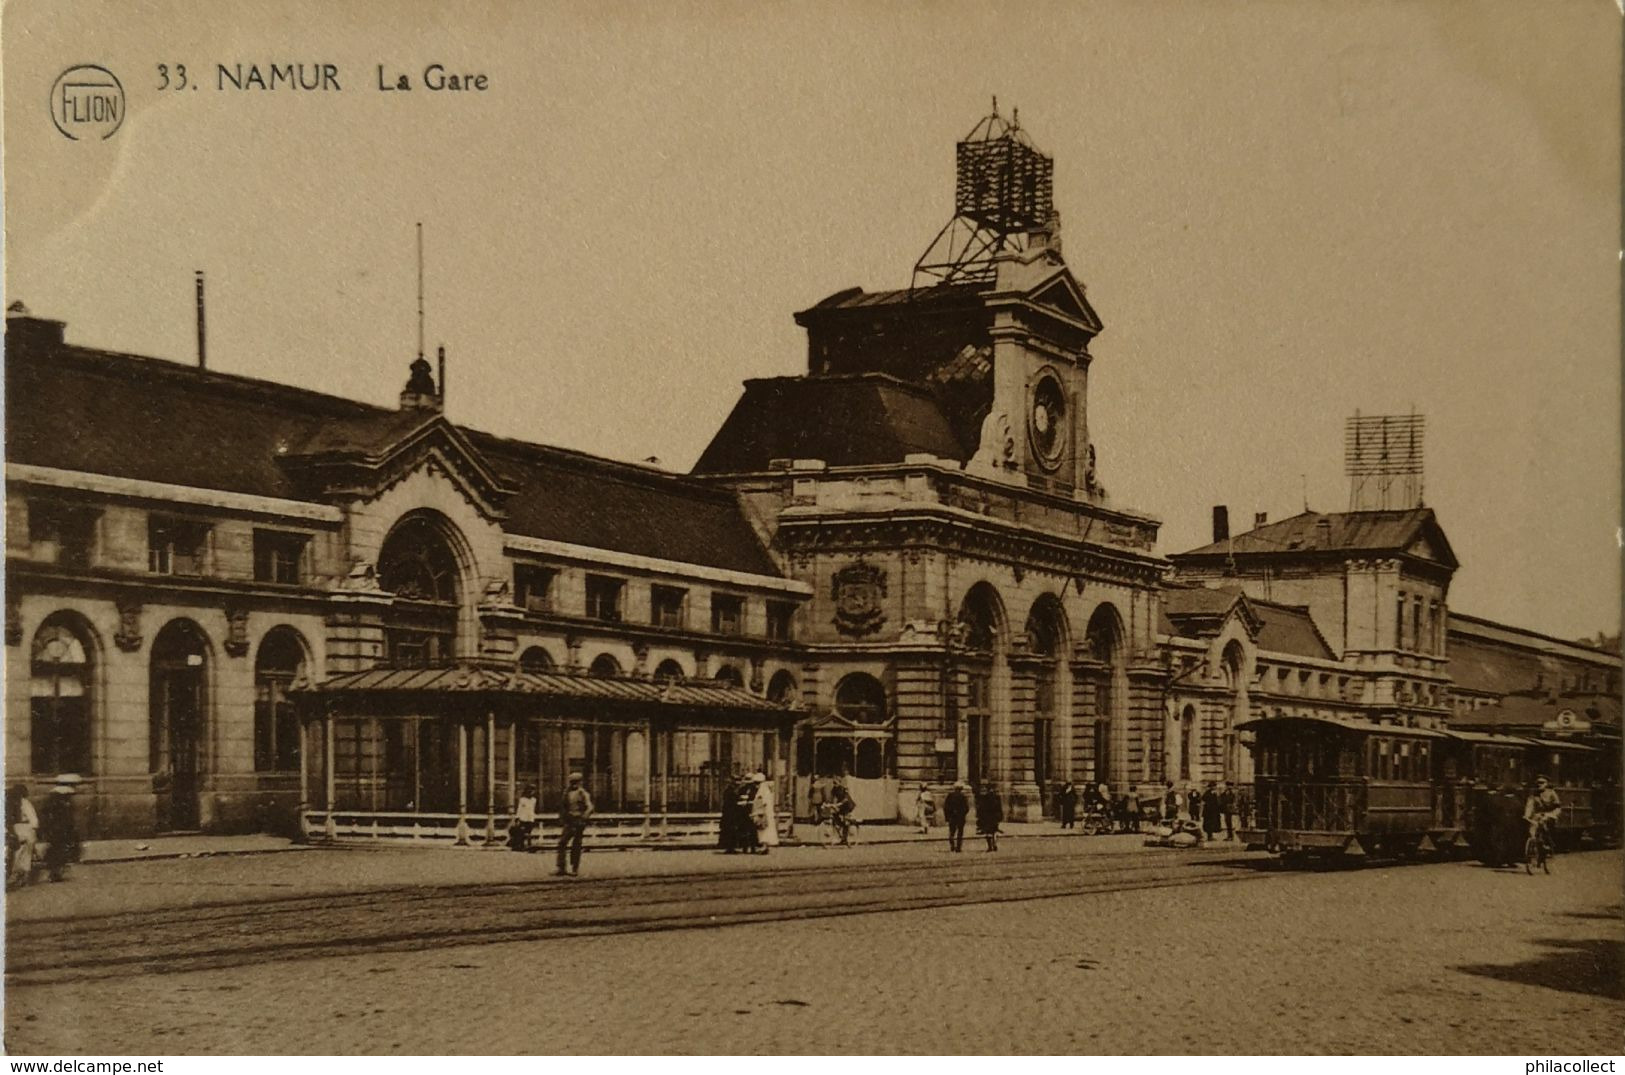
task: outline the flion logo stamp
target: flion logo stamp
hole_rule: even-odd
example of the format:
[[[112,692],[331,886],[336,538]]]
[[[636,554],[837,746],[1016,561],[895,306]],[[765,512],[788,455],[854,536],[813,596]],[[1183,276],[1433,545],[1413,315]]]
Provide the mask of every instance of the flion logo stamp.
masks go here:
[[[52,120],[59,132],[71,140],[104,140],[112,136],[122,124],[126,111],[125,92],[118,78],[107,68],[94,64],[79,64],[64,70],[56,79],[51,90],[49,106]]]

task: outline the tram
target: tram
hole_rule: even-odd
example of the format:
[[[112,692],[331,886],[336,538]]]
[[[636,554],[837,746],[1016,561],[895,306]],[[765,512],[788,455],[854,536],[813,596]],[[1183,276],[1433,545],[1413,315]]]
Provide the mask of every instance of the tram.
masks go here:
[[[1467,851],[1487,862],[1501,863],[1522,847],[1522,814],[1525,790],[1538,774],[1547,776],[1564,805],[1555,833],[1560,847],[1608,841],[1618,831],[1606,815],[1593,814],[1593,792],[1600,766],[1611,764],[1606,753],[1572,742],[1473,732],[1457,732],[1309,716],[1285,716],[1251,720],[1237,727],[1254,733],[1255,816],[1242,835],[1246,843],[1292,857],[1405,857],[1423,853]]]

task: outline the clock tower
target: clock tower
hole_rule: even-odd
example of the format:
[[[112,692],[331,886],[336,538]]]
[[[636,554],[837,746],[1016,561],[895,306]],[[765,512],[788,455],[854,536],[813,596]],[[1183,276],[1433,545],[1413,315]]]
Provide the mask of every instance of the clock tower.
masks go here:
[[[1089,342],[1103,327],[1060,256],[1053,221],[1045,232],[1030,235],[1024,249],[1003,254],[994,260],[994,283],[984,300],[990,316],[993,390],[983,437],[973,461],[980,467],[1025,475],[1031,484],[1090,493],[1098,492],[1087,418]]]

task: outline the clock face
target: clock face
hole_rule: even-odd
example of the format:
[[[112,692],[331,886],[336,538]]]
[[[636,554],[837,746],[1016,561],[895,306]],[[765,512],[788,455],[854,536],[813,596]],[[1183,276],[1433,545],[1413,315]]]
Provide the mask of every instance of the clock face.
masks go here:
[[[1066,399],[1058,380],[1052,375],[1046,375],[1036,385],[1033,392],[1030,416],[1030,435],[1036,457],[1045,466],[1052,469],[1058,465],[1066,442]]]

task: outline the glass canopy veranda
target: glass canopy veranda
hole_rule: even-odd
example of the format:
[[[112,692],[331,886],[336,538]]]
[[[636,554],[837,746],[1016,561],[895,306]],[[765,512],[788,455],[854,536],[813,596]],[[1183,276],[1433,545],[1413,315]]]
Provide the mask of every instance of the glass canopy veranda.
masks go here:
[[[734,773],[761,769],[783,789],[790,771],[791,728],[797,712],[742,689],[711,681],[666,682],[460,665],[441,668],[380,668],[340,675],[294,690],[302,705],[301,818],[309,835],[366,834],[493,839],[505,829],[525,786],[536,786],[542,818],[555,818],[569,772],[581,772],[597,809],[596,825],[653,838],[720,813],[723,788]]]

